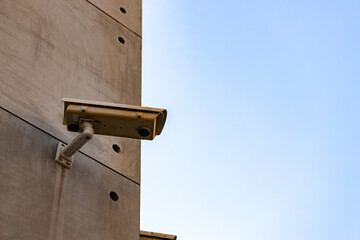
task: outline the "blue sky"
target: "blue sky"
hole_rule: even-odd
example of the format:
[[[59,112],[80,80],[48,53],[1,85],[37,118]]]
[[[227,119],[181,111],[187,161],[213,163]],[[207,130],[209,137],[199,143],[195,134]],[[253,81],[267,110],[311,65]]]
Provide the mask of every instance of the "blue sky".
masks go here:
[[[141,229],[145,230],[176,234],[181,239],[245,239],[249,240],[328,239],[360,239],[360,68],[360,1],[197,1],[143,0],[143,41],[142,102],[144,106],[168,108],[168,117],[163,133],[153,141],[142,141]]]

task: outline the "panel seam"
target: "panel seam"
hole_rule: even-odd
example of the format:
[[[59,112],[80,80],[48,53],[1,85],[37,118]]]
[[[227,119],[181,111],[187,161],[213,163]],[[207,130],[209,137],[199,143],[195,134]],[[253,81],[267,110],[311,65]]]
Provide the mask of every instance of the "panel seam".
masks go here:
[[[0,107],[1,109],[17,118],[33,127],[37,129],[60,142],[65,142],[63,141],[57,137],[49,133],[44,130],[33,124],[21,117],[8,110],[1,106]],[[81,151],[77,151],[80,153],[84,155],[94,161],[100,164],[118,174],[132,182],[140,186],[140,184],[134,180],[128,177],[112,168],[99,161],[96,159]]]
[[[84,0],[94,7],[109,17],[113,20],[115,21],[121,25],[125,28],[127,29],[134,34],[139,37],[142,38],[140,35],[128,27],[112,16],[103,10],[99,7],[94,4],[88,0]]]

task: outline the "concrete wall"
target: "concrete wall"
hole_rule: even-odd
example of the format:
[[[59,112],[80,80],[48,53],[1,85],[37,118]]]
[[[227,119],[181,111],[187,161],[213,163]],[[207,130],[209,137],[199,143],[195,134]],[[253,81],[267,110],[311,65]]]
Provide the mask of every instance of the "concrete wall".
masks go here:
[[[57,141],[68,143],[77,135],[66,131],[66,127],[62,125],[63,105],[60,98],[64,97],[141,105],[141,0],[60,0],[0,0],[0,103],[1,109],[0,124],[0,239],[139,239],[139,233],[140,141],[96,135],[75,157],[74,164],[70,170],[64,169],[54,162]],[[117,202],[111,199],[110,192],[115,192],[118,196]],[[112,147],[114,143],[121,148],[120,153],[115,152]]]

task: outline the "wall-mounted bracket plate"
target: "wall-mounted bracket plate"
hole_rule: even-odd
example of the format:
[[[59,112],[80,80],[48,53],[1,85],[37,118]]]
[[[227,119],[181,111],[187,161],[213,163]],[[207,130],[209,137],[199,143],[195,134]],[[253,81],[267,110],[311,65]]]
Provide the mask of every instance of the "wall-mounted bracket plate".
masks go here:
[[[74,157],[73,156],[69,158],[65,158],[65,157],[61,155],[61,151],[65,148],[65,144],[61,142],[59,142],[57,146],[55,161],[61,165],[66,168],[70,168],[72,165]]]

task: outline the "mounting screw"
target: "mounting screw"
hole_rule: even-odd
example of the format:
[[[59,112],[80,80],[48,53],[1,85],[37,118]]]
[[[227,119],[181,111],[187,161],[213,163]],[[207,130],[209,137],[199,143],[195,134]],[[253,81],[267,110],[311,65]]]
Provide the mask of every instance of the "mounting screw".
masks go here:
[[[67,165],[71,165],[71,161],[67,161],[66,163]]]

